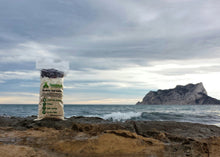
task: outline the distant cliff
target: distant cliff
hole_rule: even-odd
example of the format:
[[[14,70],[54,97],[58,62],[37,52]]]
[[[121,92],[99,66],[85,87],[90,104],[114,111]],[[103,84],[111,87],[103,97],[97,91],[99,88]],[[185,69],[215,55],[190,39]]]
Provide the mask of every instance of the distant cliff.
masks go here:
[[[185,86],[178,85],[173,89],[161,90],[155,91],[151,91],[144,97],[142,101],[137,103],[137,105],[160,105],[158,104],[167,105],[174,105],[172,104],[179,105],[194,105],[199,104],[197,105],[210,104],[220,104],[220,100],[218,100],[207,95],[207,93],[202,83],[197,83],[199,84],[189,84]]]

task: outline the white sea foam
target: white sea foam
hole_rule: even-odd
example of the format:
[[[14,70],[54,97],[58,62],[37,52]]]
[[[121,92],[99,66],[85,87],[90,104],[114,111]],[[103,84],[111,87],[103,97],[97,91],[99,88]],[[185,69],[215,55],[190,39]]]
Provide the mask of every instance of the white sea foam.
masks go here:
[[[115,121],[121,121],[126,120],[137,117],[140,117],[142,113],[140,112],[124,112],[126,113],[118,112],[113,112],[109,114],[107,114],[101,117],[102,118],[108,120],[106,119],[110,120],[108,119]]]

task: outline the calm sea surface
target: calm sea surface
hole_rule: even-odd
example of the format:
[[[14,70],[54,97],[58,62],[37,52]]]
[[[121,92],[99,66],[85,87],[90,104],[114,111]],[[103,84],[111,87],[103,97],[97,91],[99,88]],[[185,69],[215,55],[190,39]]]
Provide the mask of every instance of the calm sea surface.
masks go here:
[[[114,121],[123,121],[132,119],[133,120],[137,120],[144,121],[142,120],[153,121],[169,121],[190,122],[195,123],[210,124],[220,126],[220,105],[65,105],[64,108],[66,118],[73,116],[100,117],[104,119],[108,119]],[[38,105],[0,105],[0,116],[11,116],[24,117],[38,114]]]

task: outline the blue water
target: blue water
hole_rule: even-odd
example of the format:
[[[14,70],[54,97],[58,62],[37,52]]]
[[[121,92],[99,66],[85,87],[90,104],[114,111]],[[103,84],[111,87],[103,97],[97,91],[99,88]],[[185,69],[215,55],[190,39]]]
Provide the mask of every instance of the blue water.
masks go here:
[[[73,116],[101,117],[101,118],[110,120],[114,121],[137,120],[144,121],[142,120],[153,121],[172,121],[187,122],[207,124],[215,125],[220,126],[220,105],[162,105],[65,105],[64,108],[66,118]],[[0,105],[0,116],[11,116],[24,117],[38,114],[38,105]]]

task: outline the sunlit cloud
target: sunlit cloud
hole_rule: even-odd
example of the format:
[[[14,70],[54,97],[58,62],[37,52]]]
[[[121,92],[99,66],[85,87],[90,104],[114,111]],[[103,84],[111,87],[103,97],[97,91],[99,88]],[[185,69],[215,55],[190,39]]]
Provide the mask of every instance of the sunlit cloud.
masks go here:
[[[38,95],[33,93],[34,94],[26,93],[3,93],[3,97],[1,94],[0,99],[0,104],[38,104],[39,95],[38,97]]]

